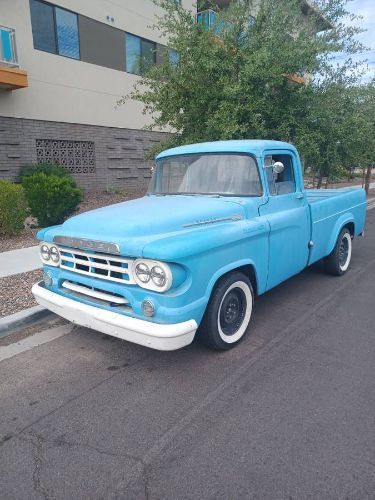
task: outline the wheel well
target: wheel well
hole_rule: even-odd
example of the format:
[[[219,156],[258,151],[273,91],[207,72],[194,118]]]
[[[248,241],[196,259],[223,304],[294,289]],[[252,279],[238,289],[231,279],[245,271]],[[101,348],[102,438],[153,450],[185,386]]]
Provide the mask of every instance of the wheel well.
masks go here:
[[[242,273],[247,277],[248,277],[251,283],[254,293],[255,296],[257,296],[258,292],[257,282],[255,269],[254,266],[249,264],[250,265],[246,265],[235,268],[221,276],[221,278],[235,271],[241,272]]]
[[[352,238],[354,237],[355,231],[354,223],[352,222],[346,223],[344,227],[348,228],[348,229],[350,233]]]

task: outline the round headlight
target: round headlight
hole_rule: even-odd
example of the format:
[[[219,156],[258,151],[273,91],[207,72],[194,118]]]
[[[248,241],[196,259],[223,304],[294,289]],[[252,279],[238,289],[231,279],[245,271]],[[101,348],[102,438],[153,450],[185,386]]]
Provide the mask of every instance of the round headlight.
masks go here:
[[[52,246],[51,248],[50,246],[50,254],[51,260],[55,263],[57,263],[59,261],[60,257],[59,251],[57,247],[56,246]]]
[[[159,287],[163,287],[165,285],[166,281],[166,275],[164,270],[159,266],[153,266],[151,270],[151,278],[155,285]]]
[[[138,263],[135,268],[135,272],[139,280],[143,283],[148,283],[150,279],[150,270],[146,263]]]
[[[51,253],[49,247],[46,245],[42,245],[40,250],[42,259],[46,261],[50,260],[51,256]]]

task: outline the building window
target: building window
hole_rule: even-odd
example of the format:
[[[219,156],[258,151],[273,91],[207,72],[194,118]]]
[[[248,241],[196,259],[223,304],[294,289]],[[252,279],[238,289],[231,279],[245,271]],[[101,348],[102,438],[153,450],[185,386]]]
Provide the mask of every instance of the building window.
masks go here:
[[[174,49],[169,49],[168,55],[169,57],[169,61],[170,65],[174,66],[178,66],[177,65],[179,61],[179,53]]]
[[[126,72],[140,75],[146,72],[156,61],[156,44],[150,41],[128,33],[126,33]]]
[[[34,0],[30,0],[31,17],[34,48],[37,49],[53,53],[57,53],[57,48],[55,31],[54,12],[53,6]]]
[[[38,0],[30,0],[30,4],[31,18],[34,48],[44,51],[76,59],[80,58],[77,14],[71,12]]]
[[[140,75],[140,69],[141,47],[141,40],[139,37],[126,33],[126,71],[130,73],[136,74]]]
[[[76,59],[80,59],[79,43],[78,28],[77,15],[71,12],[56,7],[55,10],[56,28],[59,54],[65,56]]]
[[[95,172],[95,147],[94,142],[86,141],[60,140],[46,139],[36,139],[37,163],[51,163],[55,162],[60,164],[67,168],[72,174],[89,174]]]

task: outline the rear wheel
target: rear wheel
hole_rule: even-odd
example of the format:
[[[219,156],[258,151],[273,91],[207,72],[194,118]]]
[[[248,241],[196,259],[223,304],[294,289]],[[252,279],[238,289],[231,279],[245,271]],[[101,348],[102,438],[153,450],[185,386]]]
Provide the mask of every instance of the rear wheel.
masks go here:
[[[200,327],[198,337],[209,347],[218,350],[228,350],[235,346],[243,337],[249,324],[251,317],[253,305],[253,291],[250,280],[243,274],[236,270],[220,279],[213,291]]]
[[[339,235],[335,246],[331,254],[324,259],[325,268],[327,272],[333,275],[340,276],[344,274],[347,270],[349,266],[351,260],[352,248],[352,238],[350,232],[347,228],[343,228]]]

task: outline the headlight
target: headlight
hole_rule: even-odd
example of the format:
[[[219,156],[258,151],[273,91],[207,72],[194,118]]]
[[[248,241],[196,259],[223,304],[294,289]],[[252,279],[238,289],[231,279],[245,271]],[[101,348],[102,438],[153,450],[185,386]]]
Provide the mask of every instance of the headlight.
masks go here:
[[[141,262],[140,263],[136,265],[135,270],[137,277],[142,283],[148,283],[150,280],[151,275],[149,267],[145,263]]]
[[[169,266],[165,263],[146,259],[137,259],[133,265],[133,270],[134,278],[137,284],[142,287],[154,291],[163,292],[169,289],[172,285],[172,273]]]
[[[155,285],[159,287],[164,287],[164,286],[166,282],[166,274],[164,270],[159,266],[154,266],[151,270],[151,278]]]
[[[42,244],[40,248],[41,256],[42,260],[48,261],[49,259],[50,261],[51,256],[49,247],[45,244]]]
[[[58,266],[60,262],[60,253],[58,248],[54,245],[49,243],[44,242],[40,244],[40,256],[43,263],[53,266]]]
[[[51,260],[55,263],[59,262],[60,258],[60,256],[58,248],[56,246],[52,246],[51,248],[50,246],[50,254]]]

